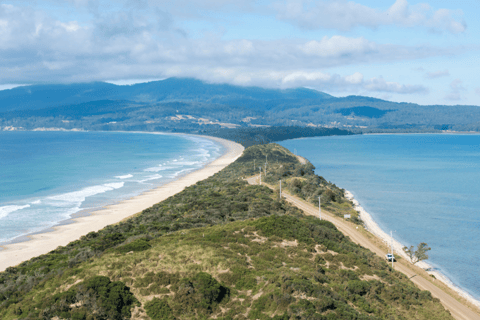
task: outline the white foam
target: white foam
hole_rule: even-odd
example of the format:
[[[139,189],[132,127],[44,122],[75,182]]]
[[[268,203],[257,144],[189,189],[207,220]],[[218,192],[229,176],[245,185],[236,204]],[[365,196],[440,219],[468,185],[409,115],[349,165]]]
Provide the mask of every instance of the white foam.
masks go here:
[[[31,204],[38,205],[36,204],[41,204],[41,200],[36,200],[31,203]]]
[[[148,172],[157,172],[166,170],[175,168],[171,166],[165,166],[159,165],[158,167],[154,167],[148,168],[143,171]]]
[[[190,166],[195,165],[200,163],[202,162],[196,161],[181,161],[174,164],[177,166]]]
[[[128,175],[115,176],[115,178],[120,179],[126,179],[131,178],[134,176],[131,174],[126,174]]]
[[[178,171],[171,175],[172,178],[174,178],[183,173],[186,172],[194,170],[194,168],[189,168],[185,169]]]
[[[143,182],[159,179],[163,177],[163,176],[159,174],[155,174],[155,175],[150,176],[145,179],[138,181],[140,183],[145,183]]]
[[[98,194],[113,190],[118,189],[124,186],[124,182],[119,182],[115,183],[110,183],[102,185],[94,186],[85,188],[81,190],[63,194],[58,195],[49,197],[46,199],[61,202],[63,202],[68,205],[68,203],[75,203],[82,202],[88,197]],[[61,204],[56,204],[59,205]]]
[[[20,206],[18,205],[12,205],[0,207],[0,219],[4,218],[5,217],[9,214],[16,211],[26,208],[30,207],[31,206],[27,204],[27,205]]]
[[[108,187],[114,189],[118,189],[123,187],[124,186],[124,182],[116,182],[112,183],[104,184],[105,187]],[[109,191],[111,190],[106,190]]]

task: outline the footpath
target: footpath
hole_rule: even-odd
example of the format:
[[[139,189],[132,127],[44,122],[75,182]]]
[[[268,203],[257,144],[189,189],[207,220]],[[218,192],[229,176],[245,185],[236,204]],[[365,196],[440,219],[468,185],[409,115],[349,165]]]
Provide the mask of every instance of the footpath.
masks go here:
[[[450,291],[446,285],[432,278],[422,269],[411,264],[410,262],[401,259],[394,264],[394,269],[403,273],[422,290],[426,290],[430,291],[433,297],[438,298],[446,309],[450,311],[451,315],[458,320],[480,320],[480,315],[465,304],[459,301],[446,291]],[[332,222],[344,235],[349,237],[354,242],[370,250],[383,258],[387,252],[387,248],[380,240],[357,225],[337,217],[322,208],[322,219]],[[282,191],[282,197],[287,201],[303,211],[308,215],[318,216],[319,212],[318,208],[302,199]],[[249,184],[255,185],[259,185],[259,177],[255,176],[246,179]],[[265,186],[274,189],[272,186],[262,183]]]

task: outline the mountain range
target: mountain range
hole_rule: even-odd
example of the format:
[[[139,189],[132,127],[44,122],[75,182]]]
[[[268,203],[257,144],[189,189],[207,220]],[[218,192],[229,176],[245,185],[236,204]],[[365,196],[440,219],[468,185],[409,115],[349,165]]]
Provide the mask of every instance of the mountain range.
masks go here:
[[[301,88],[283,90],[236,86],[224,84],[212,84],[193,79],[171,78],[163,80],[124,86],[101,82],[74,84],[53,84],[22,86],[0,92],[0,128],[18,128],[33,129],[42,127],[73,128],[96,130],[175,130],[192,131],[206,129],[270,126],[331,127],[363,132],[402,131],[433,131],[444,130],[467,131],[480,131],[480,108],[476,106],[421,105],[409,103],[399,103],[363,96],[337,97],[311,89]]]

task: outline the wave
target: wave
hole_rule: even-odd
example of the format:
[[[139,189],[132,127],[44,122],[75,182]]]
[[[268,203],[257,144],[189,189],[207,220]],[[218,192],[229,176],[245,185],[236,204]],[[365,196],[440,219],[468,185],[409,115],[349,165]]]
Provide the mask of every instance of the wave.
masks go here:
[[[21,205],[23,206],[17,205],[11,205],[0,207],[0,219],[1,219],[5,217],[9,214],[16,211],[26,208],[28,208],[31,206],[27,204],[28,205]]]
[[[199,161],[179,161],[174,164],[177,166],[191,166],[196,165],[202,163]]]
[[[200,161],[183,161],[178,159],[174,159],[170,165],[160,165],[155,167],[151,167],[143,170],[145,171],[143,172],[156,172],[168,170],[173,169],[184,166],[192,166],[197,165],[203,163]]]
[[[176,168],[175,167],[169,166],[158,165],[160,166],[148,168],[143,171],[148,172],[156,172],[172,169]]]
[[[190,171],[195,170],[195,168],[186,168],[188,169],[183,169],[178,171],[174,173],[169,177],[174,178],[181,174],[185,172],[189,172]]]
[[[47,200],[53,201],[60,202],[56,204],[61,206],[61,202],[63,202],[67,205],[71,203],[83,202],[88,197],[92,196],[109,191],[110,191],[124,187],[124,182],[117,182],[115,183],[109,183],[101,185],[89,187],[85,188],[81,190],[48,197]]]
[[[131,174],[126,174],[128,175],[115,176],[115,178],[120,179],[126,179],[131,178],[134,176]]]
[[[137,181],[140,183],[143,183],[149,181],[159,179],[163,177],[163,176],[159,174],[155,174],[155,175],[150,176],[142,180]]]

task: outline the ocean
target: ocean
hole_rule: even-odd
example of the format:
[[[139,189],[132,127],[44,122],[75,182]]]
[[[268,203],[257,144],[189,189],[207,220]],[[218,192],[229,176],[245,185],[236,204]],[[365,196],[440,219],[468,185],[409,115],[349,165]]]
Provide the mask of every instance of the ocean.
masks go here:
[[[388,235],[393,230],[393,238],[408,247],[425,241],[432,249],[428,253],[429,259],[425,261],[448,278],[454,285],[467,292],[476,299],[480,301],[480,275],[478,271],[480,263],[480,135],[444,134],[401,134],[397,135],[366,135],[310,138],[282,141],[281,145],[306,158],[316,167],[315,173],[351,192],[361,205]]]
[[[8,132],[0,131],[0,245],[24,239],[26,235],[42,231],[62,223],[68,223],[70,218],[85,215],[104,206],[127,199],[174,180],[180,176],[200,168],[212,161],[223,153],[223,146],[209,139],[184,135],[112,132]]]

